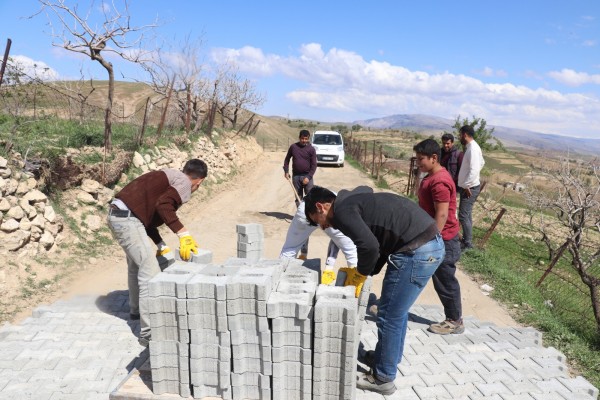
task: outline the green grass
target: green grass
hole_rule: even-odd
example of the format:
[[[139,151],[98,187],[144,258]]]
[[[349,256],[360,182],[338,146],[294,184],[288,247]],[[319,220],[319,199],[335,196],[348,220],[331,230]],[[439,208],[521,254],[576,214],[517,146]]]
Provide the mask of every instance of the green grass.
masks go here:
[[[533,326],[544,332],[544,345],[555,347],[566,355],[573,366],[595,386],[600,386],[600,339],[595,328],[589,297],[586,299],[572,291],[560,296],[561,306],[549,307],[545,304],[549,294],[534,287],[542,273],[541,269],[535,267],[539,260],[548,259],[544,245],[519,238],[496,235],[492,235],[485,249],[468,252],[461,257],[461,265],[472,276],[493,286],[492,297],[509,307],[518,321],[523,324]],[[581,317],[570,312],[560,312],[576,307],[580,309],[587,299],[589,313],[581,321]],[[565,272],[570,270],[565,258],[557,267]],[[481,236],[481,230],[476,233]]]

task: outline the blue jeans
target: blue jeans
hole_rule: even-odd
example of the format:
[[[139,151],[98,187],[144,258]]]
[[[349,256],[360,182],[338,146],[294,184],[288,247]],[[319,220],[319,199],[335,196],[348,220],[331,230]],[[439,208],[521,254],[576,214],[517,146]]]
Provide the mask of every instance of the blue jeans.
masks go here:
[[[471,195],[468,199],[465,194],[464,189],[460,188],[460,200],[458,214],[458,218],[463,230],[463,235],[462,240],[463,244],[467,247],[472,247],[472,212],[473,206],[479,195],[481,187],[482,186],[478,185],[471,188],[470,187]]]
[[[389,382],[395,379],[397,372],[397,366],[401,361],[406,333],[409,309],[414,303],[444,258],[445,252],[444,243],[439,233],[434,239],[426,243],[414,251],[391,254],[388,259],[387,270],[384,278],[377,316],[378,340],[375,351],[375,375],[380,381]]]
[[[150,339],[150,316],[148,303],[149,299],[148,282],[156,275],[161,272],[158,261],[155,255],[155,250],[147,234],[144,226],[139,219],[133,216],[125,217],[117,217],[109,214],[107,221],[113,236],[125,252],[128,266],[128,281],[130,313],[135,314],[140,314],[140,338]]]

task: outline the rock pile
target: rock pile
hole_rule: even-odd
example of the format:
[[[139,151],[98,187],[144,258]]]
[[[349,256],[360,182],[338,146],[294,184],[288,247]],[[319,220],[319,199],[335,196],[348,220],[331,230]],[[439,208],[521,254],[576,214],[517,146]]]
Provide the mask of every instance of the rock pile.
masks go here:
[[[24,163],[16,153],[10,164],[7,159],[0,157],[0,254],[4,255],[21,250],[29,254],[33,255],[50,250],[59,239],[59,235],[63,228],[62,220],[55,212],[46,195],[37,188],[38,182],[30,175],[23,172]]]

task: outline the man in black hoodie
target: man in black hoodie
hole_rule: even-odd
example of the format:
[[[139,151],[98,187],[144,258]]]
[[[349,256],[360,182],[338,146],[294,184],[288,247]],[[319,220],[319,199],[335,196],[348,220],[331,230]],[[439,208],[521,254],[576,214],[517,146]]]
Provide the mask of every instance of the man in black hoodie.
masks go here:
[[[305,212],[310,223],[325,229],[332,227],[338,229],[352,240],[357,247],[358,263],[356,270],[348,274],[345,284],[357,286],[356,294],[360,294],[360,288],[368,275],[378,274],[387,262],[387,266],[377,313],[378,341],[375,352],[368,352],[365,358],[372,370],[359,376],[357,387],[389,395],[395,392],[394,380],[397,372],[397,365],[401,361],[406,333],[409,310],[443,259],[445,253],[444,244],[434,220],[412,200],[390,193],[374,193],[370,187],[362,186],[351,191],[342,190],[336,195],[327,189],[316,186],[305,197]]]

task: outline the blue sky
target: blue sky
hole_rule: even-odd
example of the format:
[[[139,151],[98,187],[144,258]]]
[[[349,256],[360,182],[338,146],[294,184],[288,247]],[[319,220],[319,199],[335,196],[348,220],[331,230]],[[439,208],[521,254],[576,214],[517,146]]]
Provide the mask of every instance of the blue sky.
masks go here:
[[[600,1],[519,0],[489,1],[305,1],[299,3],[279,1],[154,1],[131,0],[132,25],[150,24],[158,17],[161,23],[155,33],[164,38],[202,37],[205,62],[235,63],[244,75],[254,81],[267,100],[257,112],[261,114],[346,122],[395,114],[427,114],[453,119],[458,115],[484,117],[489,124],[578,137],[600,138]],[[24,18],[40,9],[35,0],[0,0],[0,50],[9,36],[13,41],[11,55],[23,62],[49,67],[48,76],[55,79],[78,78],[80,69],[89,76],[106,80],[102,69],[86,60],[52,47],[47,18],[43,14],[31,19]],[[117,75],[144,79],[144,75],[132,65],[114,60]],[[91,17],[98,16],[103,3],[96,0],[91,8]],[[90,3],[80,0],[78,9],[87,11]]]

